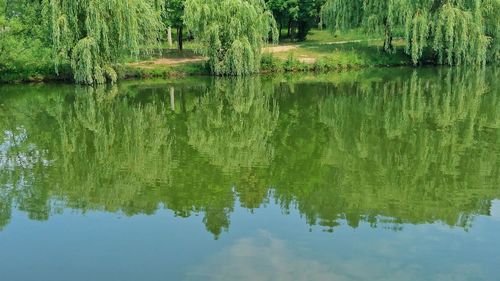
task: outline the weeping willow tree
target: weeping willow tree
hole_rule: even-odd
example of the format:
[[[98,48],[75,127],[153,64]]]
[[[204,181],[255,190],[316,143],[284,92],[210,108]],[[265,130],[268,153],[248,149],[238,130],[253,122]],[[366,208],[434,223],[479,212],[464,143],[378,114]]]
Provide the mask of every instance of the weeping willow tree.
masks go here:
[[[278,37],[276,23],[271,12],[267,10],[264,2],[260,0],[186,0],[184,19],[188,29],[192,31],[195,38],[200,44],[200,52],[208,58],[208,63],[211,73],[217,75],[244,75],[258,72],[260,68],[262,46],[270,37],[275,41]]]
[[[352,1],[344,0],[329,0],[322,9],[322,20],[333,30],[344,30],[354,28],[362,28],[384,35],[384,50],[393,51],[392,39],[395,30],[402,30],[407,43],[405,50],[411,57],[414,64],[420,63],[423,56],[424,49],[429,48],[436,54],[438,64],[458,65],[463,64],[483,65],[488,61],[498,61],[499,54],[498,31],[500,16],[500,0],[382,0],[376,1],[356,0]]]
[[[405,36],[407,43],[406,52],[411,55],[414,64],[417,64],[422,56],[423,49],[427,47],[431,47],[437,55],[439,64],[447,64],[452,65],[469,64],[484,65],[487,60],[488,49],[490,48],[492,37],[486,34],[485,18],[492,7],[491,4],[498,0],[471,0],[439,1],[420,0],[422,1],[413,1],[406,13],[405,22]]]
[[[107,81],[115,81],[117,76],[113,66],[121,54],[128,52],[135,57],[142,51],[149,52],[158,46],[160,35],[163,29],[161,19],[161,6],[160,1],[150,0],[131,0],[127,1],[111,0],[44,0],[43,5],[44,14],[52,35],[53,54],[56,68],[63,62],[70,62],[74,77],[76,82],[86,84],[103,83]]]

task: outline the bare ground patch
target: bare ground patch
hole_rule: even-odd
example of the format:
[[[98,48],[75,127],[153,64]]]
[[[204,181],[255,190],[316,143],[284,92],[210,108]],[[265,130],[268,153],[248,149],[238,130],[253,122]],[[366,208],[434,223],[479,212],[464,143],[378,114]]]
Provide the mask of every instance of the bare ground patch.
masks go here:
[[[300,46],[296,45],[280,45],[278,46],[272,46],[263,48],[263,52],[266,53],[276,53],[285,52],[296,49]]]
[[[129,65],[142,68],[151,69],[159,65],[176,65],[180,64],[189,63],[200,62],[205,60],[206,59],[200,56],[195,56],[197,57],[181,58],[162,58],[150,61],[143,61],[131,63]]]

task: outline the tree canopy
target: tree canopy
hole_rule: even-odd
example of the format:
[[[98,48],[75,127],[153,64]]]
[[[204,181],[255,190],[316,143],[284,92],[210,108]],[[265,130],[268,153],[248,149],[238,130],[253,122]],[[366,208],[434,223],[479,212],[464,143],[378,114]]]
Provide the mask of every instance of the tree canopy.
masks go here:
[[[178,44],[179,50],[183,50],[183,34],[184,20],[183,20],[185,0],[165,0],[164,7],[164,11],[163,16],[165,24],[169,27],[172,27],[177,29],[178,40]]]
[[[57,0],[49,1],[45,0],[43,9],[50,25],[51,36],[56,66],[62,61],[70,59],[75,81],[79,83],[90,84],[116,80],[116,74],[112,65],[122,53],[127,52],[136,57],[141,51],[147,52],[158,45],[160,35],[163,28],[161,20],[161,13],[157,1],[131,0],[127,1],[107,0]]]
[[[328,0],[322,10],[322,20],[333,30],[342,30],[360,27],[373,32],[383,33],[385,39],[384,50],[393,51],[392,39],[396,30],[402,30],[407,44],[405,50],[412,58],[414,64],[419,64],[425,48],[431,48],[435,53],[439,63],[452,65],[465,64],[484,65],[488,58],[494,60],[498,59],[499,47],[498,41],[500,18],[500,0],[452,0],[448,1],[434,0],[386,0],[376,1],[354,0]]]
[[[296,26],[298,30],[296,36],[298,40],[305,40],[306,37],[310,29],[318,22],[320,9],[325,2],[325,0],[266,0],[267,5],[272,12],[278,24],[280,32],[284,26],[288,26],[288,36],[293,37],[292,30]]]
[[[0,0],[0,80],[7,77],[3,75],[11,75],[18,74],[29,69],[35,75],[48,69],[51,69],[51,56],[47,38],[47,29],[42,21],[41,12],[41,6],[39,1],[26,0],[10,1]]]
[[[274,41],[278,38],[276,23],[270,11],[266,9],[264,2],[257,0],[186,0],[184,20],[187,27],[192,33],[201,46],[199,51],[208,58],[208,63],[211,73],[217,75],[242,75],[259,72],[261,57],[261,49],[270,36]]]

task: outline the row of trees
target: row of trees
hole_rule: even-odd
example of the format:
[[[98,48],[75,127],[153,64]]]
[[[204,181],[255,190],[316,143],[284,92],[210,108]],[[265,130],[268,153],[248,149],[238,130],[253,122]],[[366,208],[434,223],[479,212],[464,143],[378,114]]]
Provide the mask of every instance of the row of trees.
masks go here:
[[[392,43],[395,33],[402,33],[406,41],[406,51],[411,57],[415,65],[419,63],[426,48],[430,48],[437,54],[439,64],[469,64],[484,65],[488,59],[497,60],[500,56],[499,28],[500,24],[500,1],[496,0],[381,0],[377,1],[357,0],[328,0],[322,11],[322,19],[333,30],[344,30],[354,28],[363,28],[368,31],[384,35],[384,50],[391,52],[395,49]]]
[[[75,82],[87,84],[102,83],[116,80],[115,64],[126,56],[137,57],[141,54],[160,49],[160,43],[165,37],[165,30],[177,29],[179,48],[182,49],[183,31],[188,30],[199,43],[201,53],[207,57],[210,70],[214,75],[242,75],[258,72],[260,68],[261,48],[268,40],[276,42],[282,29],[286,26],[289,35],[301,40],[305,39],[309,30],[318,23],[321,14],[321,25],[325,24],[335,31],[362,27],[368,31],[383,34],[385,39],[384,49],[390,52],[394,50],[392,42],[395,34],[403,33],[406,39],[406,51],[412,58],[415,64],[419,63],[425,50],[430,49],[436,53],[439,63],[484,65],[488,60],[497,60],[500,56],[499,30],[500,22],[500,0],[380,0],[376,1],[358,0],[180,0],[131,0],[127,1],[105,0],[26,0],[12,1],[0,0],[0,72],[14,71],[31,63],[43,68],[47,62],[54,61],[56,74],[61,66],[70,66]],[[30,54],[18,65],[11,63],[22,59],[23,54]]]
[[[264,0],[265,6],[259,5],[257,6],[265,7],[271,12],[277,23],[279,34],[279,38],[285,38],[299,40],[305,40],[311,28],[320,24],[320,17],[321,9],[326,0]],[[169,43],[172,39],[169,29],[174,27],[177,31],[178,49],[183,50],[185,23],[184,19],[186,0],[165,0],[162,16],[163,22],[167,28],[167,36]],[[209,4],[202,0],[201,4]],[[283,30],[286,30],[286,37],[283,33]]]
[[[211,1],[187,0],[134,0],[126,1],[104,0],[52,0],[21,0],[14,3],[0,0],[0,33],[4,38],[0,44],[1,53],[0,70],[8,71],[16,68],[8,65],[10,61],[15,61],[15,57],[21,45],[32,46],[31,42],[38,40],[41,49],[52,50],[51,55],[55,63],[56,74],[61,65],[70,65],[76,83],[91,84],[117,81],[117,75],[114,66],[123,56],[137,57],[141,54],[160,49],[160,44],[167,26],[177,28],[179,46],[182,50],[182,36],[184,27],[190,31],[201,44],[200,52],[209,58],[209,65],[212,73],[218,75],[239,75],[258,72],[260,65],[261,46],[269,39],[278,40],[276,24],[272,15],[262,0],[233,0]],[[21,35],[27,42],[19,43]],[[31,56],[31,60],[36,61],[36,56]]]

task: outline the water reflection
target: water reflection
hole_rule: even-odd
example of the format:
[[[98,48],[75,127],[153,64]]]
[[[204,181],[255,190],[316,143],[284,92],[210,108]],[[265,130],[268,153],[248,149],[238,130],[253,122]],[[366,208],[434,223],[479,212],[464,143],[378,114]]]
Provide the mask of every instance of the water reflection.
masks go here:
[[[273,88],[264,89],[259,78],[255,77],[246,79],[225,80],[217,79],[205,95],[196,98],[196,105],[188,118],[187,125],[188,143],[193,147],[214,166],[218,167],[225,174],[229,176],[243,206],[251,209],[258,208],[267,197],[268,192],[265,179],[259,175],[260,171],[271,165],[274,158],[275,148],[270,139],[276,130],[279,116],[278,106],[271,100]]]
[[[187,280],[295,280],[349,280],[340,274],[335,273],[329,265],[313,259],[309,259],[302,256],[297,253],[288,245],[287,241],[274,237],[271,233],[261,230],[259,234],[255,237],[249,237],[240,239],[226,249],[209,258],[205,263],[198,267],[193,269],[188,275]]]
[[[345,218],[351,226],[357,226],[361,220],[369,221],[375,226],[378,222],[377,216],[384,216],[384,221],[415,223],[442,221],[450,225],[468,227],[474,215],[488,213],[492,196],[498,196],[499,171],[498,166],[498,142],[497,133],[499,117],[497,111],[499,105],[496,93],[490,89],[484,73],[464,73],[457,71],[438,72],[438,81],[419,77],[415,72],[411,76],[382,83],[371,83],[363,87],[356,84],[341,84],[318,103],[318,118],[324,133],[323,142],[317,141],[307,145],[315,145],[311,149],[320,161],[303,161],[302,170],[312,163],[317,164],[310,173],[316,173],[313,178],[303,174],[295,178],[290,178],[283,184],[278,185],[278,194],[284,193],[285,202],[300,194],[301,198],[296,198],[297,206],[310,222],[334,227],[338,218]],[[291,136],[295,139],[301,136]]]
[[[354,80],[347,76],[293,78],[293,82],[286,77],[206,80],[201,83],[187,80],[168,85],[130,84],[96,89],[65,86],[7,86],[3,88],[0,128],[5,137],[0,142],[0,227],[8,225],[13,208],[26,212],[32,219],[45,220],[67,208],[84,212],[96,210],[128,214],[152,214],[161,208],[167,208],[182,218],[201,213],[207,230],[217,236],[230,228],[231,214],[238,203],[250,210],[255,210],[273,201],[280,205],[284,213],[297,209],[309,225],[319,225],[329,232],[344,221],[352,227],[358,227],[362,222],[397,230],[405,223],[419,224],[440,221],[449,225],[470,228],[476,215],[490,215],[492,199],[499,198],[499,110],[497,70],[491,68],[486,71],[469,71],[461,69],[447,69],[414,71],[386,70],[382,73],[359,73]]]
[[[272,92],[264,90],[261,85],[260,78],[255,77],[246,79],[216,79],[205,95],[196,98],[195,106],[187,121],[189,139],[188,143],[208,159],[214,165],[220,167],[225,171],[242,168],[252,168],[262,166],[267,166],[272,162],[274,155],[274,148],[271,144],[269,139],[276,129],[279,112],[276,104],[271,104],[271,98]]]
[[[389,233],[382,235],[363,236],[371,230],[362,225],[356,232],[340,233],[334,239],[322,240],[315,236],[319,241],[303,240],[297,237],[288,240],[285,235],[281,235],[265,230],[259,230],[256,234],[245,236],[234,241],[229,245],[210,255],[199,264],[189,269],[186,280],[333,280],[337,281],[364,280],[389,280],[393,281],[414,280],[494,280],[495,270],[492,262],[473,256],[474,249],[484,247],[484,241],[471,241],[460,235],[461,231],[433,226],[411,227],[410,231],[403,234]],[[443,258],[435,252],[454,254]]]

